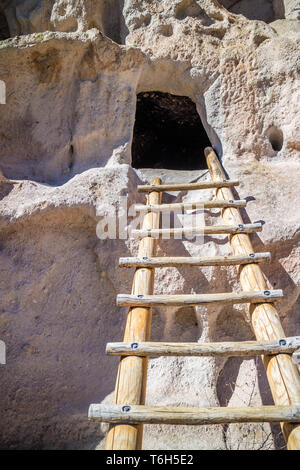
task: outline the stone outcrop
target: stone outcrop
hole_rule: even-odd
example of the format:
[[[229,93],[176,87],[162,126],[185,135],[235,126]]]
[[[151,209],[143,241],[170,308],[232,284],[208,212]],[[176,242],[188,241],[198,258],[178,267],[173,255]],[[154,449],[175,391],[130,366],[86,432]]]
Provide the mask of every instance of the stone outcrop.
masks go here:
[[[0,79],[6,83],[6,105],[0,104],[0,157],[1,287],[0,338],[7,344],[7,365],[1,365],[1,408],[4,412],[1,428],[1,448],[102,448],[105,427],[86,422],[89,403],[111,400],[118,360],[104,355],[105,342],[122,340],[125,310],[115,307],[116,292],[130,292],[132,272],[117,268],[118,257],[136,253],[137,243],[132,240],[100,240],[95,229],[104,213],[118,207],[120,196],[128,196],[128,204],[144,200],[134,192],[139,181],[149,179],[151,174],[131,167],[131,149],[135,119],[137,93],[158,92],[188,97],[194,102],[211,143],[217,151],[230,177],[240,179],[239,196],[256,198],[248,204],[245,220],[266,222],[262,233],[252,238],[257,251],[272,251],[272,263],[263,267],[271,286],[283,288],[285,296],[279,307],[287,335],[299,334],[299,215],[300,197],[297,189],[300,173],[299,65],[300,7],[296,0],[251,1],[181,0],[29,0],[1,1],[0,6]],[[209,406],[272,403],[260,360],[159,358],[150,360],[148,402],[154,404]],[[254,337],[243,308],[226,308],[155,309],[153,317],[153,340],[242,340]],[[144,442],[145,448],[250,448],[277,448],[283,445],[279,427],[266,424],[206,428],[146,427]],[[235,268],[194,270],[168,268],[157,272],[156,293],[220,292],[240,289]],[[202,244],[178,240],[160,242],[158,253],[162,255],[228,254],[230,248],[223,237],[206,238]],[[162,172],[168,180],[208,178],[207,172],[202,170],[187,174]],[[167,201],[213,198],[212,191],[166,197]],[[206,223],[216,223],[218,212],[205,213]]]

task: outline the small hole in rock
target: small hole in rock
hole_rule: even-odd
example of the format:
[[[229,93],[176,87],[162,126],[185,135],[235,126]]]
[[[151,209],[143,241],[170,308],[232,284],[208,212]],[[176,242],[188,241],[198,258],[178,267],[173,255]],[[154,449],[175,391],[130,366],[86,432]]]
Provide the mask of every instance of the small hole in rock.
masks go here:
[[[100,29],[103,34],[117,43],[121,44],[125,44],[125,39],[129,32],[127,27],[125,23],[125,19],[123,13],[124,4],[124,0],[103,0],[94,3],[98,5],[94,7],[95,11],[95,15],[93,19],[88,25],[88,29],[95,27]],[[92,3],[94,2],[86,2],[88,3]]]
[[[195,103],[189,97],[172,95],[168,93],[155,92],[139,93],[137,100],[137,105],[132,148],[132,167],[137,168],[159,168],[179,170],[194,170],[207,168],[203,150],[211,144],[197,112]]]
[[[177,310],[175,314],[171,316],[171,320],[168,326],[168,330],[166,332],[166,336],[168,337],[168,341],[175,341],[173,342],[183,341],[192,342],[197,340],[201,334],[196,315],[195,311],[193,307],[182,307]]]
[[[283,134],[281,130],[274,126],[271,126],[267,131],[267,133],[266,133],[268,137],[273,150],[277,152],[281,150],[283,146]]]
[[[69,170],[73,170],[72,169],[74,165],[74,147],[71,143],[69,151],[69,161],[68,166]]]
[[[161,35],[167,37],[168,37],[172,36],[173,32],[173,26],[170,24],[166,24],[164,25],[160,25],[156,28],[156,32]]]

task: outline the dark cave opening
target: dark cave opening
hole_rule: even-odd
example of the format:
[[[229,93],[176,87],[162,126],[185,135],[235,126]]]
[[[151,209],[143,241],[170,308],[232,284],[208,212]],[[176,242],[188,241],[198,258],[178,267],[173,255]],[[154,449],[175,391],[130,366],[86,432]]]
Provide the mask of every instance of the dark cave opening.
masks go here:
[[[9,26],[8,25],[5,14],[4,13],[0,7],[0,41],[8,39],[10,36]]]
[[[125,39],[129,32],[127,27],[125,23],[125,19],[123,13],[124,4],[124,0],[102,0],[98,6],[100,13],[100,19],[96,22],[90,22],[89,29],[94,27],[98,28],[100,23],[100,29],[104,35],[111,39],[115,42],[119,44],[125,44]]]
[[[159,168],[179,170],[194,170],[206,168],[206,163],[204,155],[204,148],[211,145],[196,109],[195,103],[189,97],[172,95],[168,93],[155,92],[138,93],[136,115],[132,147],[132,167],[137,168]]]

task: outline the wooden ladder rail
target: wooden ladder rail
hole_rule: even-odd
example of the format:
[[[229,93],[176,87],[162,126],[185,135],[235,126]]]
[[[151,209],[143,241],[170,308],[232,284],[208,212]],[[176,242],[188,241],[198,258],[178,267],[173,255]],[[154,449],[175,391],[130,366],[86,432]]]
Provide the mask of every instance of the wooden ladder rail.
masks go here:
[[[127,356],[121,358],[119,365],[115,389],[114,404],[128,404],[137,405],[144,404],[145,400],[147,375],[148,358]],[[105,450],[133,450],[140,449],[142,444],[143,425],[122,424],[118,424],[111,427],[107,433]],[[124,338],[124,342],[136,342],[149,341],[150,337],[152,314],[152,308],[134,307],[129,309],[125,330]],[[137,268],[134,275],[132,287],[132,294],[139,295],[153,294],[154,278],[154,268]],[[157,240],[149,237],[144,237],[139,244],[138,256],[142,258],[155,256]],[[143,225],[143,230],[159,228],[160,218],[160,213],[147,213],[144,218]],[[154,191],[148,193],[147,204],[161,204],[161,192]],[[160,178],[155,178],[151,181],[151,185],[159,186],[161,182]]]
[[[287,354],[281,354],[274,356],[262,356],[275,405],[280,406],[284,406],[300,404],[300,375],[298,369],[291,356]],[[285,335],[277,310],[273,303],[260,303],[258,304],[250,304],[249,308],[254,332],[258,341],[272,341]],[[268,289],[262,270],[258,264],[249,264],[240,266],[239,271],[241,285],[244,291],[256,291]],[[253,249],[249,235],[243,233],[239,234],[229,235],[231,247],[234,255],[242,255],[253,253]],[[225,180],[226,176],[217,156],[212,148],[209,147],[205,149],[205,154],[212,181],[216,182]],[[288,450],[300,450],[300,424],[286,423],[281,423],[282,428]],[[230,225],[235,224],[243,224],[243,220],[238,208],[226,208],[222,210],[222,216],[225,223]],[[235,198],[230,187],[221,187],[216,190],[216,198],[222,200],[231,200]]]

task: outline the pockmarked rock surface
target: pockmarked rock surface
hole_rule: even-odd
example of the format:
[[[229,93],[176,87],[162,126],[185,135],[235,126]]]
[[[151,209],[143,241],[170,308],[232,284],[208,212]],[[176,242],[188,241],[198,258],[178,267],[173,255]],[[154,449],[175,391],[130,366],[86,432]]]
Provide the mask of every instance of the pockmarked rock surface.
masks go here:
[[[300,3],[295,0],[221,0],[54,0],[0,0],[0,80],[6,84],[6,104],[0,104],[0,227],[1,233],[0,252],[1,278],[0,337],[7,345],[6,365],[1,365],[1,409],[0,448],[103,448],[107,426],[87,422],[87,410],[90,403],[111,402],[118,362],[116,358],[105,356],[105,343],[122,340],[127,309],[115,307],[115,294],[130,292],[133,271],[118,268],[118,257],[136,255],[137,241],[125,237],[118,239],[105,238],[102,231],[104,217],[124,208],[124,199],[130,204],[145,201],[136,191],[136,186],[160,173],[165,182],[209,179],[206,169],[184,172],[168,170],[136,170],[132,168],[131,149],[134,130],[137,94],[158,92],[187,97],[193,101],[209,139],[231,178],[241,180],[236,197],[249,198],[247,210],[243,211],[244,221],[264,221],[263,231],[252,238],[256,251],[272,251],[272,262],[262,266],[270,287],[284,289],[285,298],[278,306],[286,335],[300,334],[299,301],[300,269],[300,197],[298,189],[300,174],[300,95],[299,78]],[[152,405],[233,406],[273,404],[260,359],[156,358],[149,361],[147,403]],[[158,341],[206,341],[254,339],[246,307],[226,307],[208,308],[154,308],[152,339]],[[284,446],[279,426],[266,424],[205,427],[145,426],[144,449],[275,449]],[[227,292],[240,289],[236,268],[157,269],[155,293],[182,293]],[[159,241],[158,255],[185,256],[226,254],[231,252],[225,236],[216,236],[198,240]],[[165,202],[213,199],[213,191],[165,194]],[[219,211],[205,211],[205,224],[215,224],[221,220]],[[204,155],[199,151],[199,168]]]

